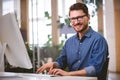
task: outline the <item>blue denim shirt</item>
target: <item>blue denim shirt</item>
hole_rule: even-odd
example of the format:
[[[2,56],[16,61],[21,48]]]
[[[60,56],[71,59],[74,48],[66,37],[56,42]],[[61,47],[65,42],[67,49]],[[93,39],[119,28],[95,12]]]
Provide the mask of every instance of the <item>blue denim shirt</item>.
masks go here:
[[[62,69],[66,69],[65,68],[67,65],[70,71],[74,71],[84,69],[87,71],[87,76],[94,76],[99,73],[102,67],[103,63],[106,59],[108,55],[108,45],[104,37],[98,33],[96,32],[90,27],[90,28],[86,33],[81,40],[79,39],[77,34],[68,39],[63,47],[62,51],[61,51],[60,55],[56,60],[56,62],[60,65],[58,66]]]

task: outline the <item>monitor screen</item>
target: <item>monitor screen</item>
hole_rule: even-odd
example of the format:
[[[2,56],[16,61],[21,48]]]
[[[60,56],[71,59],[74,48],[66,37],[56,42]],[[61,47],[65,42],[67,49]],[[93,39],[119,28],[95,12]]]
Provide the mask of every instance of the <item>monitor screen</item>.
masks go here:
[[[32,68],[32,65],[26,49],[23,39],[21,34],[20,29],[19,27],[15,16],[14,13],[9,13],[3,16],[0,16],[0,40],[2,43],[6,43],[7,44],[6,47],[5,54],[6,58],[10,65],[12,65],[16,67],[19,67],[28,69]]]

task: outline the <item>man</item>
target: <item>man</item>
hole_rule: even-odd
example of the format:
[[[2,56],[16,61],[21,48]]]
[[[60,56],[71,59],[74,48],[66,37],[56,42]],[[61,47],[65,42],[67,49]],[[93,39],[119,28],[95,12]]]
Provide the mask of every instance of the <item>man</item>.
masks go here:
[[[62,52],[61,50],[60,56],[55,60],[57,61],[53,62],[47,63],[40,67],[37,71],[37,73],[40,73],[44,71],[44,70],[48,70],[50,75],[51,74],[65,76],[95,76],[100,73],[103,63],[105,62],[108,55],[108,46],[106,41],[105,38],[98,33],[93,30],[88,24],[89,24],[90,16],[88,12],[88,9],[86,5],[82,3],[74,3],[70,8],[69,13],[70,21],[71,25],[77,33],[78,34],[76,34],[68,39],[63,47]],[[68,67],[70,71],[67,71],[63,70],[67,67]]]

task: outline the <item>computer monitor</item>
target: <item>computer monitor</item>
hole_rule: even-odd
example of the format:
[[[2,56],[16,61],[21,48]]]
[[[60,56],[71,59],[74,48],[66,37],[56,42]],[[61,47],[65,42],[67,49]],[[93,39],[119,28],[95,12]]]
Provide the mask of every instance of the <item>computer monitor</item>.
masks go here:
[[[15,16],[14,13],[9,13],[3,16],[0,16],[0,40],[2,43],[6,43],[7,44],[6,48],[5,53],[6,58],[10,65],[14,66],[15,67],[19,67],[28,69],[32,68],[32,65],[26,49],[23,39],[21,34],[20,29],[19,27]]]

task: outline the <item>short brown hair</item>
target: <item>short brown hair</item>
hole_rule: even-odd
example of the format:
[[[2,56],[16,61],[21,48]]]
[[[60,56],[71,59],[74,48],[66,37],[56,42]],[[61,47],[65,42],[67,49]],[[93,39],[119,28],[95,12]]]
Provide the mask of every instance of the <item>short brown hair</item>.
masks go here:
[[[72,5],[71,6],[69,9],[69,17],[70,15],[70,11],[77,10],[82,10],[87,16],[88,14],[88,7],[83,3],[76,3]]]

